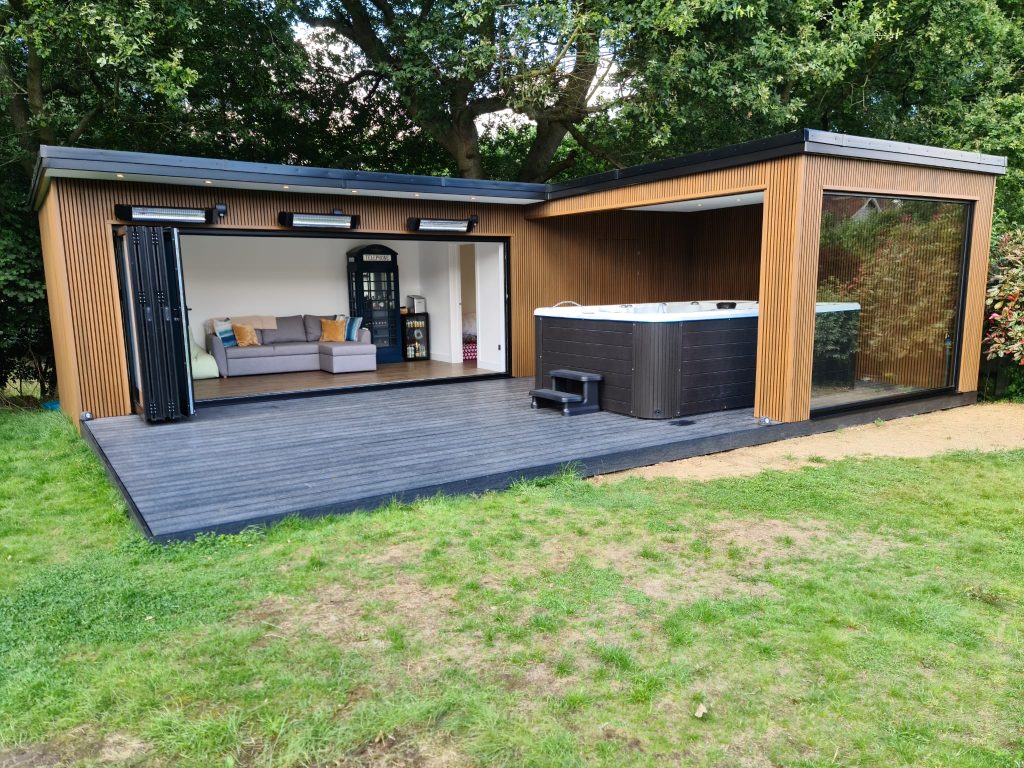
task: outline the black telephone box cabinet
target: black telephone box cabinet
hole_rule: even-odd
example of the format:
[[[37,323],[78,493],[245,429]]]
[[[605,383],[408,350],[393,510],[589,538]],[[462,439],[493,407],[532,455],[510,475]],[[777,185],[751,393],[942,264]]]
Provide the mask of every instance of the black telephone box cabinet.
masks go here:
[[[381,244],[373,244],[349,250],[347,254],[349,285],[349,299],[351,316],[362,317],[362,325],[370,331],[373,343],[377,346],[377,363],[399,362],[403,360],[400,332],[399,278],[398,273],[397,252]]]

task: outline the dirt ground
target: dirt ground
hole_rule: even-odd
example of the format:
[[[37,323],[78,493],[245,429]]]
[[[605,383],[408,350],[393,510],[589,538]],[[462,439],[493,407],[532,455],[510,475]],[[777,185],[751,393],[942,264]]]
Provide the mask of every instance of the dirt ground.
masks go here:
[[[836,431],[656,465],[595,477],[597,483],[633,476],[648,478],[667,477],[695,480],[707,480],[722,477],[752,475],[767,469],[790,470],[812,464],[854,456],[922,457],[957,450],[993,451],[1024,448],[1024,404],[988,403],[842,429]]]

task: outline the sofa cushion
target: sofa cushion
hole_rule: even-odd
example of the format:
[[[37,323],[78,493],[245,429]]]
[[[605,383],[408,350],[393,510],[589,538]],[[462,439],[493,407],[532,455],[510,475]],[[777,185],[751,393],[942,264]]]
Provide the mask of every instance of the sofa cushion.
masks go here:
[[[376,355],[376,349],[375,345],[361,342],[320,342],[318,346],[320,355],[341,356],[366,355]]]
[[[225,348],[233,348],[238,345],[230,322],[218,320],[214,320],[212,324],[214,334],[219,337]]]
[[[336,315],[304,315],[303,318],[305,333],[304,339],[307,341],[315,342],[320,340],[322,331],[321,324],[321,320],[327,319],[332,321]]]
[[[282,356],[302,354],[318,354],[318,342],[307,342],[303,341],[301,342],[278,343],[273,346],[275,355]]]
[[[250,325],[233,322],[231,327],[236,339],[238,347],[247,347],[260,346],[261,342],[257,335],[256,330]]]
[[[321,319],[321,324],[322,332],[319,340],[326,343],[333,342],[342,342],[346,341],[345,332],[345,322],[340,320]]]
[[[277,317],[277,329],[264,329],[262,335],[264,344],[275,344],[293,342],[303,342],[307,341],[302,315],[284,317]]]
[[[250,358],[271,357],[275,355],[275,348],[270,345],[261,345],[257,346],[243,347],[237,346],[225,349],[226,358],[230,360],[235,359]]]

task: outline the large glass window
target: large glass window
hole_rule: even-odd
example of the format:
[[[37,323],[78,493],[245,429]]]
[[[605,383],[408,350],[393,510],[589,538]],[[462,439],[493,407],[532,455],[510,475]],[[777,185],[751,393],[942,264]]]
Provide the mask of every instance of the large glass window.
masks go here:
[[[823,199],[812,378],[812,409],[839,407],[875,399],[909,394],[952,386],[955,373],[955,357],[960,321],[960,304],[969,203],[874,196],[826,194]]]

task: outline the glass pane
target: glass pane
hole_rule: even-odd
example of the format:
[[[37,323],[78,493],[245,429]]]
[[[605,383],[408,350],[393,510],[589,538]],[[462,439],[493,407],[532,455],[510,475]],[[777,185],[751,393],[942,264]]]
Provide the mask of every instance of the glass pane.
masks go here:
[[[951,386],[953,381],[966,231],[970,207],[965,203],[887,197],[826,194],[823,199],[812,381],[812,408],[832,407]]]

